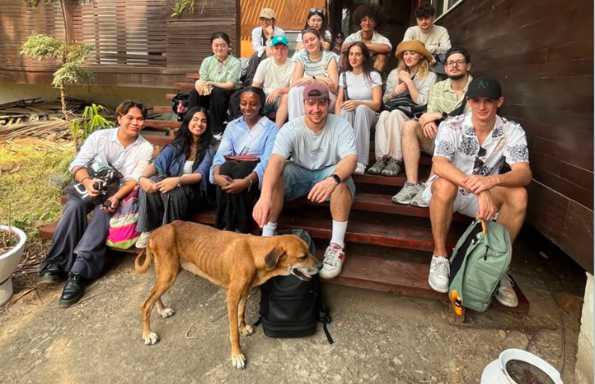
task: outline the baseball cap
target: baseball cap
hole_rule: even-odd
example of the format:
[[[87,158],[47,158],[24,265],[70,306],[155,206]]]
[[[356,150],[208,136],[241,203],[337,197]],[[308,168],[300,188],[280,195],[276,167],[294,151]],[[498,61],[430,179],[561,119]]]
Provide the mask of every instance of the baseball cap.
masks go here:
[[[273,9],[269,8],[263,8],[260,13],[259,17],[261,18],[268,19],[275,19],[275,13]]]
[[[321,82],[313,81],[304,87],[304,99],[313,98],[330,99],[329,95],[329,91],[327,86]]]
[[[272,37],[271,41],[271,45],[274,46],[281,44],[288,46],[288,40],[286,36],[284,35],[276,35]]]
[[[474,98],[483,97],[495,100],[500,98],[502,94],[500,83],[496,79],[484,77],[486,78],[474,78],[471,82],[468,87],[467,94],[466,93],[467,98]]]

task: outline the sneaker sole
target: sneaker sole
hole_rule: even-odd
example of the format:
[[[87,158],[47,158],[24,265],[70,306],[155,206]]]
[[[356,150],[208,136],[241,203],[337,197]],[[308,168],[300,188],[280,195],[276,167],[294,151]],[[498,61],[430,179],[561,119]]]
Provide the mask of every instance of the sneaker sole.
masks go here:
[[[405,205],[410,205],[412,200],[413,199],[411,199],[404,201],[399,201],[393,198],[391,198],[391,201],[396,204]]]
[[[434,286],[428,278],[428,285],[435,291],[442,293],[448,293],[448,287],[445,289],[440,289]]]

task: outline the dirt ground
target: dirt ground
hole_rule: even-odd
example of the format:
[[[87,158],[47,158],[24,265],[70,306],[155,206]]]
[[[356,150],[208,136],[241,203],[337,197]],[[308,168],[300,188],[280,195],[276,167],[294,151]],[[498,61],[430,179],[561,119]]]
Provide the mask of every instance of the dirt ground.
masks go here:
[[[513,274],[530,301],[529,315],[523,316],[501,310],[490,310],[482,314],[471,314],[465,324],[456,324],[446,302],[405,297],[353,288],[325,285],[325,292],[332,310],[333,322],[329,327],[336,344],[328,345],[321,328],[315,336],[298,339],[274,339],[266,337],[259,326],[253,336],[242,338],[242,347],[248,359],[247,369],[233,369],[229,357],[228,329],[223,290],[184,271],[164,300],[176,310],[176,315],[165,320],[153,314],[153,329],[161,335],[161,341],[153,346],[145,346],[141,338],[140,306],[152,285],[153,271],[143,275],[135,274],[131,257],[123,254],[110,255],[111,265],[104,276],[89,287],[84,298],[76,305],[65,309],[58,306],[61,284],[45,288],[37,287],[34,275],[20,276],[15,280],[16,292],[11,303],[0,310],[0,383],[288,383],[478,383],[484,367],[504,349],[514,347],[528,350],[547,360],[562,372],[565,383],[573,383],[576,348],[585,279],[584,273],[567,258],[544,254],[532,240],[526,238],[518,243],[513,264]],[[257,319],[258,291],[249,300],[248,321]]]

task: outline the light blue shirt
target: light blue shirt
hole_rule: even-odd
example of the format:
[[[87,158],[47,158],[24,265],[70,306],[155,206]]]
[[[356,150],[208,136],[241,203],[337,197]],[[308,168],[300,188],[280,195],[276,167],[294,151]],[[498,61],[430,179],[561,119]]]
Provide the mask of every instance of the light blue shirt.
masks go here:
[[[225,161],[224,156],[247,155],[254,155],[259,157],[260,161],[254,169],[259,179],[259,186],[262,186],[263,174],[271,154],[278,128],[273,122],[266,117],[261,117],[259,121],[250,129],[242,116],[228,123],[223,135],[221,142],[213,160],[210,172],[210,182],[214,184],[214,177],[213,172],[215,167],[222,165]]]

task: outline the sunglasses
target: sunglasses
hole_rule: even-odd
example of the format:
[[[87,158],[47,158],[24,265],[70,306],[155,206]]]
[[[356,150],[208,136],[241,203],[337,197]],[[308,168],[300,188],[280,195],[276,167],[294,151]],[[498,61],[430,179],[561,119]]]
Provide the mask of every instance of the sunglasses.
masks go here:
[[[314,8],[310,8],[309,11],[309,15],[318,14],[322,16],[324,16],[324,11],[322,9]]]
[[[487,152],[485,148],[481,147],[480,147],[474,162],[473,170],[473,174],[479,174],[482,168],[484,167],[485,163],[485,162],[480,158],[485,156]]]

